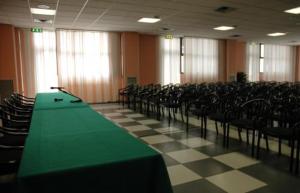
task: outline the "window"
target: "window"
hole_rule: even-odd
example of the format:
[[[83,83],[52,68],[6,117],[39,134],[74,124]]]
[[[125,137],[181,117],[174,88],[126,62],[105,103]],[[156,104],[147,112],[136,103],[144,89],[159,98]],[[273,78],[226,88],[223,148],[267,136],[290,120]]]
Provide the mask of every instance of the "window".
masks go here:
[[[160,39],[160,71],[161,83],[164,85],[168,84],[173,83],[173,84],[180,83],[180,63],[181,59],[180,52],[180,38],[166,39],[162,36]]]
[[[213,39],[193,38],[185,38],[184,41],[185,73],[185,81],[188,82],[194,83],[207,82],[211,82],[218,81],[218,41]]]
[[[260,43],[262,44],[259,44],[260,54],[259,59],[260,73],[263,73],[264,71],[264,52],[265,52],[264,48],[264,44]]]
[[[180,73],[183,74],[184,72],[184,42],[182,36],[180,39]]]
[[[52,92],[56,91],[49,88],[52,86],[57,86],[58,82],[57,74],[56,51],[56,39],[55,32],[53,31],[45,31],[42,33],[33,33],[34,51],[34,62],[35,88],[36,92]]]

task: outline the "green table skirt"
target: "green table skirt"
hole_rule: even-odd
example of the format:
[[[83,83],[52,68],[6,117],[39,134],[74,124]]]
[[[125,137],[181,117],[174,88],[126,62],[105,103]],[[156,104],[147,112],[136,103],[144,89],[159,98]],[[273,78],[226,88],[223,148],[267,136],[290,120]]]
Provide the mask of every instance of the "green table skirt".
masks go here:
[[[27,138],[23,155],[18,173],[18,191],[23,193],[54,193],[79,192],[83,193],[110,192],[122,193],[128,192],[151,193],[171,193],[172,190],[166,167],[161,155],[142,142],[128,134],[125,130],[119,127],[96,112],[88,106],[80,107],[64,107],[41,109],[35,109],[33,115],[29,134]],[[38,95],[38,100],[42,101],[41,97],[47,97],[49,96]]]

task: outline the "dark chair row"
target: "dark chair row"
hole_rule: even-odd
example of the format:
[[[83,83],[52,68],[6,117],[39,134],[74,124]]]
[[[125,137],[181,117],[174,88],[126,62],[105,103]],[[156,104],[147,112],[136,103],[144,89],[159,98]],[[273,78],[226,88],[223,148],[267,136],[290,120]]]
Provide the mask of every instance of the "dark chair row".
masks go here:
[[[0,175],[4,175],[13,173],[17,172],[21,158],[23,149],[30,125],[33,107],[35,100],[16,93],[14,93],[9,97],[4,99],[0,106]]]
[[[250,132],[252,135],[252,156],[255,156],[255,145],[257,146],[256,153],[256,157],[259,158],[260,142],[261,137],[265,138],[267,150],[268,148],[268,137],[277,138],[279,146],[279,155],[281,152],[281,146],[282,140],[287,140],[291,148],[291,154],[290,169],[293,170],[294,156],[294,152],[296,149],[296,170],[298,173],[300,133],[299,128],[300,114],[298,110],[300,103],[300,83],[294,83],[262,82],[252,83],[224,83],[219,82],[215,83],[190,84],[176,85],[171,84],[162,86],[153,84],[144,86],[131,85],[119,91],[119,95],[122,96],[122,104],[127,103],[128,107],[136,110],[139,106],[139,112],[148,114],[155,113],[158,120],[167,112],[169,125],[172,118],[176,119],[176,113],[179,111],[183,122],[186,122],[186,130],[189,131],[189,118],[192,114],[200,120],[200,128],[201,136],[206,138],[207,130],[207,119],[215,121],[216,133],[219,134],[219,123],[223,131],[223,147],[229,147],[229,134],[232,126],[237,129],[240,141],[242,141],[241,132],[245,129],[247,145],[249,141]],[[256,136],[258,136],[256,145],[255,140]]]

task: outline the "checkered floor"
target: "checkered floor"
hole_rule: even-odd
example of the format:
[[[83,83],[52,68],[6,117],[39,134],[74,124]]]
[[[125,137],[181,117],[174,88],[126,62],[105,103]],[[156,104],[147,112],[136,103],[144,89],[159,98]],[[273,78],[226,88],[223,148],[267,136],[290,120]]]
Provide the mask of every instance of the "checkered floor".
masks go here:
[[[132,135],[140,139],[157,151],[161,153],[165,161],[173,187],[174,193],[220,193],[224,192],[235,193],[243,193],[247,192],[256,193],[300,193],[300,177],[290,174],[288,170],[289,164],[289,158],[285,155],[289,155],[289,148],[286,144],[282,149],[284,155],[279,156],[275,151],[277,151],[277,141],[270,141],[271,151],[261,150],[261,160],[251,159],[251,146],[237,140],[237,134],[232,128],[229,148],[223,148],[222,143],[222,133],[216,135],[214,122],[209,121],[208,128],[207,139],[200,138],[199,125],[199,121],[193,117],[191,120],[191,128],[187,134],[185,130],[185,125],[178,116],[178,121],[172,121],[169,128],[166,120],[158,121],[153,117],[148,117],[144,115],[125,108],[117,104],[103,104],[99,105],[92,105],[94,109],[125,129]],[[245,139],[245,135],[241,136]]]

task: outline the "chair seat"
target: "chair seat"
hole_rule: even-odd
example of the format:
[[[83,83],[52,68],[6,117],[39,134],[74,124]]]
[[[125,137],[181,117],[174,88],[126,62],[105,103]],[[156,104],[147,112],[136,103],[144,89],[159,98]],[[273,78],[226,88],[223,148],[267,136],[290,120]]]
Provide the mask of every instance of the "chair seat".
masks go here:
[[[24,146],[25,142],[26,136],[17,136],[19,135],[13,136],[6,136],[5,134],[3,137],[1,133],[0,135],[0,143],[1,145],[12,146]]]
[[[291,139],[289,138],[293,137],[293,130],[289,128],[281,127],[264,127],[266,128],[262,128],[262,132],[267,135],[274,137],[279,137],[285,139]]]
[[[218,113],[212,113],[208,115],[209,119],[214,120],[220,122],[228,122],[234,119],[233,117],[229,115],[227,116],[226,117],[224,113],[216,112]]]
[[[202,109],[193,109],[191,110],[192,114],[193,114],[197,116],[207,116],[208,114],[208,112],[206,110]]]
[[[255,121],[250,119],[236,119],[238,120],[234,120],[230,122],[230,124],[238,128],[247,129],[253,129],[257,128],[257,125]]]

